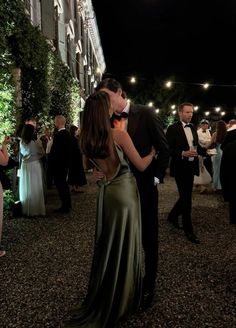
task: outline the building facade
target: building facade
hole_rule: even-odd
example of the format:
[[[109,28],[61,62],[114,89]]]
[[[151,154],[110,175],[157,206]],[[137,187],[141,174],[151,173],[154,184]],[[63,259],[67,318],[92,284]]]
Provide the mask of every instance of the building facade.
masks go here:
[[[81,107],[83,107],[83,103],[87,95],[91,93],[101,79],[106,67],[100,40],[99,32],[97,26],[96,16],[94,12],[91,0],[25,0],[25,9],[27,14],[30,18],[32,25],[37,26],[42,32],[47,39],[53,50],[57,53],[60,58],[70,69],[72,76],[78,80],[81,92]]]

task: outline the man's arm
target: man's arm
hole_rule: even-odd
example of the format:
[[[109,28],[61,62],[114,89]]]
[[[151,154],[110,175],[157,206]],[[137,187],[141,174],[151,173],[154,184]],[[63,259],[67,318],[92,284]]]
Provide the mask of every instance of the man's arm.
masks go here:
[[[159,117],[154,113],[153,112],[151,119],[152,120],[151,125],[150,131],[151,131],[152,138],[154,141],[153,147],[154,146],[157,152],[157,154],[155,160],[155,176],[161,180],[162,181],[165,175],[166,169],[168,168],[169,164],[170,152],[168,143],[163,127],[162,123]]]

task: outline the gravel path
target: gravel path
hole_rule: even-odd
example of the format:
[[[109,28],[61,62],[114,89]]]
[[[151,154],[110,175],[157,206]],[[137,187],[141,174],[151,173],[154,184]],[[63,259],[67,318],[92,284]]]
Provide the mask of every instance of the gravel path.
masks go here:
[[[59,206],[55,189],[48,191],[47,208],[47,218],[5,218],[4,224],[3,239],[7,252],[5,257],[0,258],[0,328],[59,328],[59,322],[76,302],[85,296],[92,256],[95,221],[96,197],[96,186],[88,174],[89,183],[83,194],[72,195],[73,205],[73,211],[68,215],[55,216],[53,209]],[[156,295],[156,301],[153,307],[143,313],[139,313],[120,325],[119,328],[137,327],[184,328],[232,328],[236,326],[236,226],[228,224],[228,215],[227,206],[219,194],[205,194],[193,193],[193,222],[195,232],[201,241],[200,245],[193,244],[186,240],[181,230],[173,229],[165,220],[177,196],[175,184],[172,178],[167,177],[164,184],[159,186],[160,202],[159,231],[159,252],[160,256]]]

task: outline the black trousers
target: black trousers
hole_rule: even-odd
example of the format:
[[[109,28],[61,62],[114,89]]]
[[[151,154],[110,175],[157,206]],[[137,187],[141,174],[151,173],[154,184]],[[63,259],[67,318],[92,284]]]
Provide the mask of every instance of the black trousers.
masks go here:
[[[183,228],[186,233],[193,233],[192,218],[191,219],[192,201],[192,193],[194,177],[193,167],[191,162],[188,163],[186,162],[183,167],[184,168],[178,169],[175,173],[175,179],[179,194],[179,198],[170,212],[169,216],[173,218],[178,218],[181,214],[182,218]]]
[[[59,196],[61,203],[61,207],[65,210],[69,210],[71,207],[71,198],[69,186],[67,180],[68,172],[68,168],[64,168],[64,167],[55,171],[54,172],[54,182],[56,187],[58,191]]]
[[[143,284],[143,292],[153,292],[155,287],[155,283],[157,275],[158,263],[158,190],[156,186],[154,186],[154,176],[152,180],[147,181],[137,180],[140,197],[141,208],[142,224],[142,241],[145,259],[145,274]]]

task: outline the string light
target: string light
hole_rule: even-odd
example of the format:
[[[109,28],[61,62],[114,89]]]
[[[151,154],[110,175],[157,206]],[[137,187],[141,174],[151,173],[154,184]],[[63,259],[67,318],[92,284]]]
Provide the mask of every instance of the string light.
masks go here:
[[[208,89],[209,87],[209,83],[204,83],[203,86],[204,89]]]
[[[165,85],[166,85],[167,88],[171,88],[172,84],[172,82],[171,81],[167,81]]]
[[[136,82],[136,78],[134,76],[130,78],[130,83],[135,84]]]
[[[202,86],[204,89],[208,89],[210,87],[236,87],[236,84],[216,84],[207,82],[203,83],[191,82],[175,81],[170,81],[170,80],[164,83],[165,87],[170,88],[175,84],[190,85]]]

